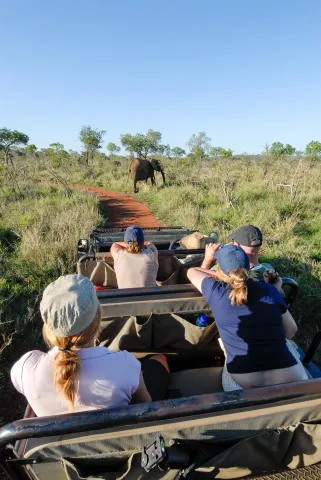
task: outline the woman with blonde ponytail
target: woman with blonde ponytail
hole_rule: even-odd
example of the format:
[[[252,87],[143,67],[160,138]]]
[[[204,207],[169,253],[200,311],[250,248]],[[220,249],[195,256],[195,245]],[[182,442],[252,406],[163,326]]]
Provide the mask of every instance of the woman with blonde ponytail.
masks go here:
[[[50,349],[47,353],[35,350],[27,353],[11,369],[11,378],[15,388],[27,398],[29,404],[37,416],[51,415],[117,406],[125,406],[131,403],[142,403],[151,401],[150,391],[162,395],[160,391],[160,379],[168,380],[168,365],[164,356],[155,356],[146,361],[146,366],[142,365],[133,355],[125,351],[113,352],[104,347],[95,345],[100,330],[101,318],[101,311],[93,284],[89,279],[79,275],[66,275],[50,284],[44,291],[40,309],[44,323],[43,336]],[[145,370],[151,379],[148,392],[141,370]]]
[[[245,251],[237,245],[231,244],[224,245],[216,244],[206,245],[205,257],[201,267],[188,269],[188,278],[203,295],[210,305],[220,334],[222,347],[226,357],[226,362],[223,369],[222,382],[225,391],[284,383],[307,379],[307,375],[295,349],[288,339],[292,338],[297,330],[296,324],[276,286],[270,284],[267,276],[261,281],[257,281],[249,277],[250,264],[249,259]],[[218,264],[216,271],[209,270],[214,259]],[[278,286],[283,285],[278,276]]]

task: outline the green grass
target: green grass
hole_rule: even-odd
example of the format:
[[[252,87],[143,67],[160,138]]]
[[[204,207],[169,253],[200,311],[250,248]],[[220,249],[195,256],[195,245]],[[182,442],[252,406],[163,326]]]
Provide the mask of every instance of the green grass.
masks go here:
[[[321,190],[321,165],[311,163],[308,159],[286,159],[274,160],[266,157],[257,163],[246,157],[244,160],[231,160],[204,162],[200,165],[188,160],[169,160],[163,161],[166,176],[167,186],[163,187],[160,175],[156,174],[157,188],[143,182],[138,183],[139,193],[135,197],[149,206],[151,210],[164,225],[185,225],[190,228],[195,228],[205,233],[216,230],[222,243],[226,240],[227,234],[240,225],[247,223],[258,225],[263,231],[265,241],[261,250],[261,259],[272,263],[283,276],[290,276],[299,282],[300,294],[292,312],[299,325],[299,331],[296,340],[303,348],[307,347],[316,331],[321,328],[321,234]],[[104,165],[93,164],[87,171],[76,169],[71,177],[78,182],[132,194],[132,189],[127,180],[127,170],[128,164],[125,160],[117,170],[109,161]],[[295,188],[295,195],[291,195],[291,187],[292,181]],[[316,358],[321,365],[321,354]]]
[[[317,330],[321,329],[321,272],[321,165],[313,164],[308,160],[282,159],[277,161],[267,158],[257,163],[246,157],[242,160],[230,160],[196,163],[189,160],[169,160],[163,161],[168,186],[163,187],[160,175],[156,175],[158,187],[140,182],[137,199],[147,204],[161,222],[168,225],[183,225],[206,233],[217,231],[223,243],[230,231],[245,223],[253,223],[262,229],[265,241],[261,250],[262,260],[272,263],[283,276],[290,276],[299,283],[300,293],[292,312],[300,327],[296,340],[303,348],[307,347]],[[2,182],[0,190],[0,319],[1,323],[0,348],[9,343],[0,356],[0,387],[9,388],[8,371],[14,360],[24,352],[40,343],[40,320],[38,316],[38,302],[44,286],[61,274],[73,272],[75,268],[76,241],[81,237],[87,237],[90,230],[101,221],[95,198],[75,190],[70,198],[65,197],[63,187],[34,183],[29,180],[34,177],[47,181],[54,180],[54,176],[34,159],[16,159],[19,164],[18,189],[8,180]],[[122,161],[120,167],[115,168],[112,162],[97,160],[88,167],[75,162],[57,171],[66,181],[133,194],[127,176],[128,161]],[[293,182],[296,194],[291,196],[290,186]],[[316,359],[321,366],[321,354]],[[9,418],[0,411],[0,416]]]
[[[44,287],[61,275],[75,272],[77,239],[87,237],[88,231],[102,221],[98,211],[98,203],[96,199],[82,192],[76,191],[68,199],[58,186],[41,186],[25,179],[19,178],[19,193],[3,183],[0,189],[0,357],[0,394],[1,400],[0,417],[8,419],[6,412],[8,406],[4,400],[11,388],[8,376],[12,364],[24,352],[41,345],[41,321],[39,317],[39,302]]]

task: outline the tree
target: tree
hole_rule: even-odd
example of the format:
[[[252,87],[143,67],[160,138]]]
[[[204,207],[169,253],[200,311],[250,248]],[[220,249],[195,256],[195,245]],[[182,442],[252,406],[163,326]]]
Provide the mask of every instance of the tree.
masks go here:
[[[69,156],[69,155],[64,149],[64,145],[58,142],[57,142],[50,144],[50,148],[46,149],[45,153],[46,157],[50,159],[51,162],[53,167],[56,168],[60,167],[63,163]]]
[[[269,152],[272,156],[277,157],[284,155],[285,146],[280,142],[279,141],[277,142],[273,142],[270,148],[270,150]]]
[[[289,144],[284,145],[280,142],[275,142],[271,144],[270,151],[269,151],[272,156],[276,157],[280,157],[284,155],[292,155],[297,151],[294,147]]]
[[[215,158],[229,158],[233,156],[233,151],[230,149],[224,149],[223,147],[219,146],[217,147],[212,147],[209,153],[209,154]]]
[[[96,153],[98,149],[102,148],[102,140],[106,132],[102,130],[102,131],[96,130],[98,129],[93,129],[89,126],[82,126],[79,136],[80,141],[83,143],[85,153],[85,157],[87,166],[89,162],[89,158],[93,159],[94,154]]]
[[[296,148],[289,144],[286,144],[284,148],[284,154],[290,156],[295,154],[296,152]]]
[[[317,141],[311,141],[310,143],[306,145],[305,151],[306,155],[310,156],[312,158],[317,159],[321,159],[321,142]]]
[[[29,137],[25,134],[16,130],[10,130],[6,128],[2,128],[0,131],[0,151],[2,151],[6,165],[12,164],[12,160],[11,147],[17,147],[21,145],[25,145],[29,142]]]
[[[28,154],[34,155],[37,151],[38,150],[35,144],[30,144],[25,147],[25,152]]]
[[[186,154],[185,150],[180,147],[176,146],[171,149],[171,155],[175,158],[179,158],[185,155],[187,155]]]
[[[171,154],[171,148],[169,144],[160,144],[158,150],[160,154],[164,157],[170,158]]]
[[[120,147],[115,144],[116,143],[110,142],[107,145],[107,151],[108,151],[110,156],[114,155],[115,153],[119,153],[121,149],[120,148]]]
[[[159,152],[160,144],[163,135],[159,132],[149,129],[146,135],[137,133],[136,135],[126,134],[121,135],[121,142],[125,149],[132,154],[136,153],[138,157],[146,159],[148,155]]]
[[[190,153],[192,153],[196,159],[201,160],[206,156],[210,149],[210,144],[211,138],[208,137],[204,131],[202,132],[201,132],[197,135],[193,134],[187,144],[190,151]]]

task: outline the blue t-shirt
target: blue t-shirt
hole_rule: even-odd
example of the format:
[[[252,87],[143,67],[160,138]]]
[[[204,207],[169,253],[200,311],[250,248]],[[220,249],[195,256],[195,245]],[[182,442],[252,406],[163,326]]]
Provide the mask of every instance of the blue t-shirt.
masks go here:
[[[282,322],[282,314],[287,311],[287,305],[277,289],[272,285],[264,282],[251,280],[248,281],[248,300],[246,305],[232,305],[229,298],[230,286],[209,277],[202,281],[202,293],[210,305],[214,317],[227,354],[226,364],[229,372],[238,374],[270,370],[290,367],[298,363],[287,348],[285,334]]]

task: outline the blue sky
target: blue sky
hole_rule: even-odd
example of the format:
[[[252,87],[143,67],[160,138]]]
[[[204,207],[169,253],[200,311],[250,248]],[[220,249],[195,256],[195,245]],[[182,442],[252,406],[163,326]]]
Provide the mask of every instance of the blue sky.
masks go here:
[[[203,130],[211,137],[213,145],[220,145],[238,152],[259,153],[266,142],[279,141],[292,144],[301,150],[311,140],[321,140],[321,0],[52,0],[2,0],[0,7],[1,74],[0,79],[0,126],[24,131],[39,148],[59,140],[66,148],[79,149],[78,132],[84,124],[107,131],[106,141],[118,142],[121,133],[144,133],[150,128],[161,131],[164,143],[185,147],[190,136]]]

